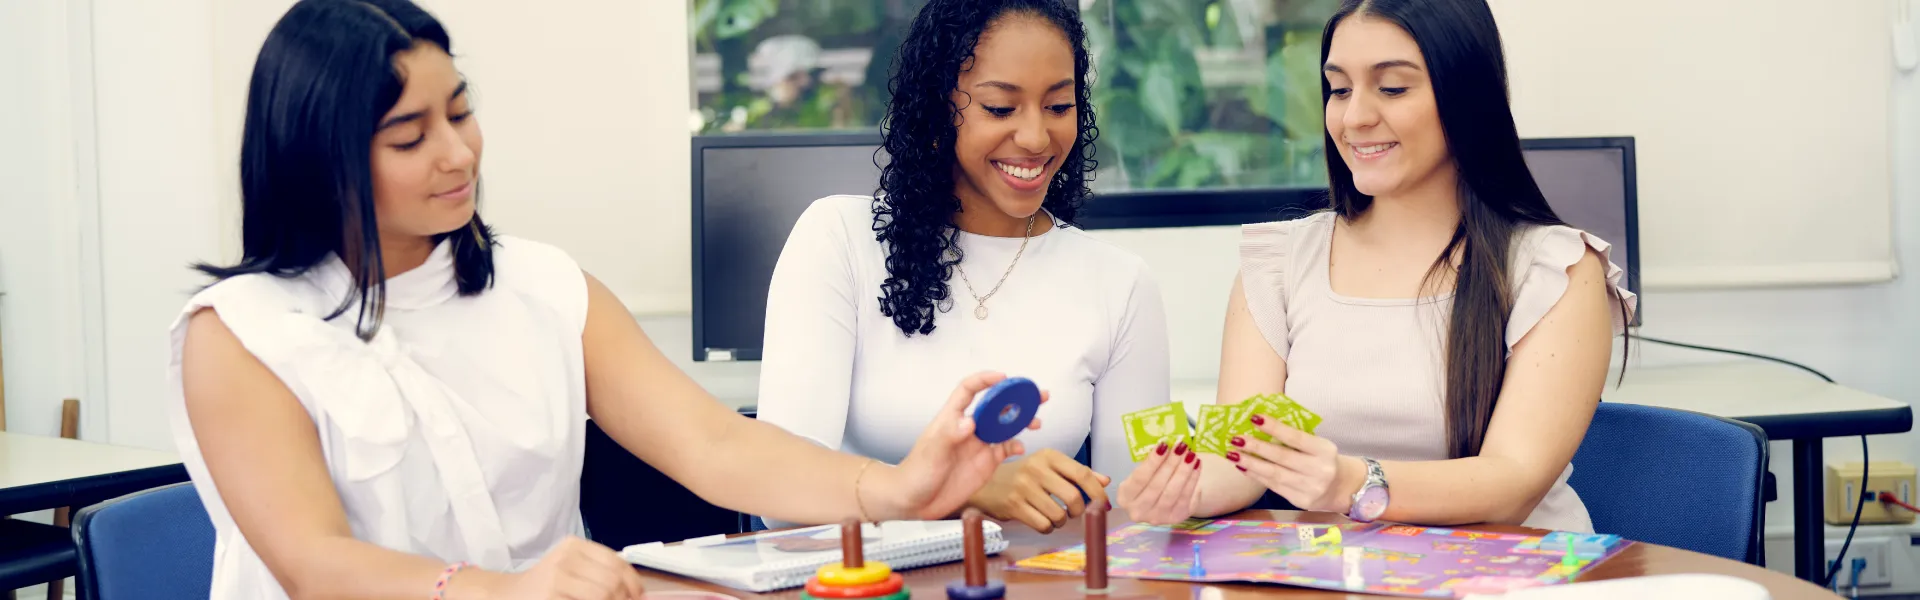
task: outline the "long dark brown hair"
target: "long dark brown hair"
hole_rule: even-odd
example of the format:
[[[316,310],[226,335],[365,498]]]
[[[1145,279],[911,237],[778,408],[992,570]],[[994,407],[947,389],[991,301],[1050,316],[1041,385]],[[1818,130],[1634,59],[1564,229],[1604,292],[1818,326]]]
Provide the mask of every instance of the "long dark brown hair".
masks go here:
[[[1394,23],[1414,38],[1426,62],[1444,135],[1457,175],[1460,224],[1426,275],[1429,282],[1443,275],[1457,255],[1459,259],[1445,350],[1445,403],[1447,443],[1450,458],[1478,456],[1498,399],[1507,366],[1506,334],[1514,300],[1510,277],[1511,241],[1523,227],[1565,225],[1547,202],[1526,165],[1509,102],[1503,51],[1494,18],[1485,0],[1346,0],[1324,27],[1320,61],[1325,65],[1335,29],[1350,16],[1362,13]],[[1350,222],[1368,210],[1374,198],[1358,191],[1329,131],[1324,141],[1333,211]],[[1331,85],[1322,77],[1323,105],[1332,94]]]
[[[409,0],[302,0],[289,9],[268,35],[257,58],[249,87],[240,161],[243,222],[241,262],[230,267],[201,263],[195,268],[220,280],[258,272],[287,277],[298,276],[336,254],[352,273],[352,290],[326,319],[356,310],[356,334],[368,341],[379,331],[384,314],[386,274],[376,220],[370,148],[379,120],[399,99],[406,83],[394,66],[394,57],[424,41],[452,54],[452,42],[439,21]],[[434,236],[434,243],[449,240],[459,294],[472,296],[492,285],[494,236],[477,212],[464,228]]]

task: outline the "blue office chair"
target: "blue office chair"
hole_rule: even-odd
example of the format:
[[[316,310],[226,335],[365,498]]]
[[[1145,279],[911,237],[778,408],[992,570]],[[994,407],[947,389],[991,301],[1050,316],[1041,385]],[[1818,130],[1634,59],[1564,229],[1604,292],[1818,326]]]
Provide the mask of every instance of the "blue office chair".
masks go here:
[[[1762,561],[1763,490],[1768,464],[1767,436],[1757,425],[1683,410],[1604,402],[1599,407],[1574,459],[1570,483],[1588,508],[1595,531],[1759,565]]]
[[[77,579],[80,597],[93,600],[170,600],[204,599],[210,596],[215,531],[190,481],[138,492],[81,509],[72,520],[72,537],[79,554]]]

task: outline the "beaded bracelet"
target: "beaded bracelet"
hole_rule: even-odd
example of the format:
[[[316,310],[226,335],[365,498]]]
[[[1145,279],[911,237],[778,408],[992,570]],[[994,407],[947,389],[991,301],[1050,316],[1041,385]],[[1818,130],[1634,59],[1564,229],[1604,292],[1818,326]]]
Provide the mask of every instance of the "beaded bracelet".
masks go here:
[[[452,577],[461,570],[472,566],[469,562],[461,561],[450,565],[443,570],[436,581],[430,600],[444,600],[444,593]]]

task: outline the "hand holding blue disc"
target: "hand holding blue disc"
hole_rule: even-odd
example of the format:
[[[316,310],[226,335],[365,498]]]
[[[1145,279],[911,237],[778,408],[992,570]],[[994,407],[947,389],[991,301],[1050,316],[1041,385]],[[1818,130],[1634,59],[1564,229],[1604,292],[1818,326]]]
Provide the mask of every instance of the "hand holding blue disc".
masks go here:
[[[984,392],[982,399],[975,407],[971,415],[976,425],[975,435],[986,443],[1000,443],[1013,438],[1026,428],[1037,413],[1041,398],[1039,388],[1029,379],[1013,377],[1004,380]]]

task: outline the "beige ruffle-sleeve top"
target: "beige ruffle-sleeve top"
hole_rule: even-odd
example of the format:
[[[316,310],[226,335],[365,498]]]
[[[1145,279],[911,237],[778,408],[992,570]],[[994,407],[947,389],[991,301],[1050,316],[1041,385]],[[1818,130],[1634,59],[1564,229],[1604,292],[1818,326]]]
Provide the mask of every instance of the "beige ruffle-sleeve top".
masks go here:
[[[1452,293],[1416,299],[1348,298],[1332,291],[1329,281],[1330,247],[1336,214],[1323,212],[1299,220],[1244,225],[1239,258],[1246,304],[1261,335],[1287,363],[1286,394],[1325,418],[1315,433],[1336,443],[1343,454],[1401,461],[1447,460],[1444,402],[1444,342],[1452,307]],[[1567,270],[1592,249],[1607,260],[1607,279],[1627,305],[1629,314],[1614,313],[1614,331],[1622,332],[1635,305],[1635,296],[1624,288],[1624,271],[1611,261],[1610,244],[1586,232],[1563,226],[1530,226],[1515,233],[1511,271],[1514,306],[1508,322],[1506,342],[1509,352],[1565,293],[1570,281]],[[1568,483],[1573,468],[1569,464],[1524,524],[1554,530],[1591,532],[1592,524],[1584,504]]]

